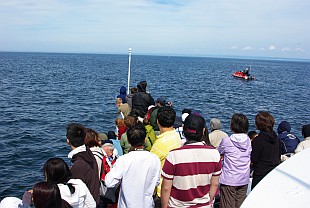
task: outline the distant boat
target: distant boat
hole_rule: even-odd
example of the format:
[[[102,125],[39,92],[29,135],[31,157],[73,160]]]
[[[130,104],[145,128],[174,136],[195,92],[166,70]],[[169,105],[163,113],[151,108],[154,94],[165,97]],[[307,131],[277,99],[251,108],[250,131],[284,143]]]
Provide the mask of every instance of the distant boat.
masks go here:
[[[241,71],[237,71],[232,74],[232,76],[237,77],[235,78],[240,78],[246,80],[254,80],[255,78],[254,76],[250,75],[249,71],[251,70],[249,68],[245,68],[245,70]]]

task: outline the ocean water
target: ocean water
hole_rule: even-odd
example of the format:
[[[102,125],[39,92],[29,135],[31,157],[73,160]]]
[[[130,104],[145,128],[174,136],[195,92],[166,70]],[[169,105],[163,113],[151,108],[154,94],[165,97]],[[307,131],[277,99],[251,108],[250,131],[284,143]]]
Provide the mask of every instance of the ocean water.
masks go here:
[[[0,200],[7,196],[22,197],[23,192],[31,188],[33,184],[44,179],[42,169],[44,162],[51,157],[60,157],[71,163],[67,158],[70,148],[66,143],[65,130],[66,125],[72,122],[79,122],[100,132],[105,132],[115,129],[114,124],[116,113],[115,99],[119,92],[119,88],[123,85],[127,87],[128,55],[57,54],[39,53],[0,53],[0,183]],[[190,108],[201,113],[205,117],[208,126],[211,118],[216,117],[221,119],[224,131],[230,134],[229,125],[231,116],[236,112],[243,113],[248,116],[250,124],[250,130],[255,130],[254,119],[258,111],[265,110],[271,112],[276,120],[275,129],[282,120],[287,120],[292,124],[292,132],[301,138],[301,126],[310,122],[310,109],[309,105],[310,89],[310,62],[289,61],[211,58],[154,56],[144,56],[132,55],[130,86],[135,86],[140,80],[147,80],[149,93],[155,98],[161,96],[172,102],[179,117],[183,108]],[[249,65],[253,66],[251,72],[257,78],[253,81],[245,81],[231,77],[233,72]]]

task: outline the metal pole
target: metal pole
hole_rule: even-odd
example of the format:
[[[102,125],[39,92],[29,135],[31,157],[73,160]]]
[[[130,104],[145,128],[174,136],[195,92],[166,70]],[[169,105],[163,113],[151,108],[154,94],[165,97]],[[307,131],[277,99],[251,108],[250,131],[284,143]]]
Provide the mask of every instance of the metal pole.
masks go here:
[[[127,94],[129,94],[130,80],[130,72],[131,58],[131,48],[129,48],[129,59],[128,74],[128,83]]]

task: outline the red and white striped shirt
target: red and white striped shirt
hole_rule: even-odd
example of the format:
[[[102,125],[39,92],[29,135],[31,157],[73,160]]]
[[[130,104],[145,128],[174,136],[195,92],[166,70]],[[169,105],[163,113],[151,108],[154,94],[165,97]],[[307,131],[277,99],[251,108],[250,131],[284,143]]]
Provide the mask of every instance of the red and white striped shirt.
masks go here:
[[[212,147],[204,145],[201,141],[196,143],[188,144],[176,149],[170,151],[167,157],[162,170],[162,177],[169,180],[173,180],[171,191],[168,204],[169,207],[189,207],[193,206],[198,207],[206,206],[210,204],[210,199],[209,194],[211,177],[220,175],[221,173],[222,164],[218,150],[217,150]]]

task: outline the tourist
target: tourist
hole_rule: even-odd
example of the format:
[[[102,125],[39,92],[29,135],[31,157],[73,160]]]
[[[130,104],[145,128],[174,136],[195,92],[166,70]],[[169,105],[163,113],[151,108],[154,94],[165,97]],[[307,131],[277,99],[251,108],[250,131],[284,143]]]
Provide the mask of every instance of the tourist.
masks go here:
[[[274,125],[274,118],[269,112],[263,111],[256,114],[255,120],[256,128],[260,131],[258,135],[252,142],[252,146],[251,161],[253,164],[253,172],[252,189],[271,171],[280,163],[281,150],[280,149],[280,142],[276,134],[273,129]]]
[[[139,117],[143,119],[150,105],[155,105],[155,104],[154,100],[150,94],[146,92],[147,82],[145,81],[142,81],[137,84],[138,92],[135,93],[132,98],[132,109],[137,110]]]
[[[249,137],[251,141],[251,143],[258,134],[254,129],[253,131],[249,131],[248,134]]]
[[[164,98],[160,97],[156,99],[156,104],[157,104],[156,106],[152,108],[152,111],[150,115],[150,123],[154,130],[157,136],[158,135],[160,134],[159,128],[157,122],[157,117],[158,109],[161,107],[166,106],[166,102]]]
[[[250,176],[250,169],[251,145],[251,141],[247,134],[249,123],[247,118],[244,114],[235,113],[232,117],[231,121],[230,128],[233,133],[231,136],[223,139],[222,140],[218,148],[220,155],[224,158],[222,170],[222,173],[220,177],[220,203],[221,207],[228,208],[239,208],[244,200],[245,200]]]
[[[43,181],[45,182],[40,182],[35,184],[32,189],[33,193],[32,195],[35,208],[72,208],[68,202],[61,198],[60,190],[59,189],[57,185],[57,184],[49,182]]]
[[[124,155],[123,154],[123,151],[121,146],[120,141],[117,137],[114,131],[108,131],[107,136],[109,141],[110,139],[113,143],[114,147],[117,151],[117,155],[120,156]]]
[[[121,137],[120,142],[120,144],[123,150],[123,154],[127,154],[131,146],[128,141],[127,136],[127,132],[126,134],[127,130]],[[138,122],[136,117],[130,115],[128,116],[124,119],[124,122],[127,128],[128,129],[133,126],[137,124],[137,122]]]
[[[101,132],[99,133],[98,134],[98,139],[99,147],[103,146],[102,145],[102,141],[109,139],[108,138],[106,134],[107,133]]]
[[[297,148],[295,149],[295,153],[297,153],[305,149],[310,147],[310,124],[309,124],[302,126],[302,135],[304,138],[304,140],[298,144]]]
[[[87,129],[86,130],[86,136],[84,142],[84,144],[88,147],[89,147],[93,154],[96,160],[96,161],[98,168],[98,176],[100,180],[100,174],[101,172],[103,155],[104,155],[103,151],[101,147],[102,142],[99,142],[99,134],[94,130],[89,128]]]
[[[291,130],[291,125],[286,121],[282,121],[279,125],[277,131],[278,129],[278,138],[280,139],[281,145],[281,154],[283,155],[287,154],[286,155],[294,153],[295,150],[300,141],[299,140],[297,137],[290,132]]]
[[[155,132],[153,128],[150,124],[150,123],[149,119],[145,117],[143,121],[143,125],[145,126],[146,132],[146,140],[144,145],[144,149],[148,151],[150,151],[153,145],[157,139]]]
[[[184,121],[184,134],[187,140],[187,142],[181,147],[170,151],[163,167],[162,173],[163,181],[161,191],[161,200],[163,208],[170,207],[211,207],[215,196],[218,189],[219,179],[221,172],[221,168],[222,164],[219,152],[215,149],[202,143],[202,138],[205,125],[205,121],[203,117],[191,113]]]
[[[134,149],[127,154],[119,158],[116,162],[114,166],[106,176],[105,179],[105,183],[107,187],[113,187],[121,181],[121,185],[118,203],[118,208],[133,208],[137,207],[141,208],[148,207],[154,207],[153,195],[155,187],[159,182],[160,174],[160,162],[156,155],[144,150],[143,146],[145,141],[146,133],[145,127],[140,123],[133,126],[127,130],[128,141]]]
[[[113,190],[112,195],[110,195],[108,196],[107,192],[108,192],[106,187],[104,184],[106,174],[110,171],[113,166],[118,158],[118,156],[114,154],[114,150],[115,150],[113,143],[111,140],[105,140],[103,143],[102,147],[104,154],[104,156],[102,162],[101,178],[100,178],[103,184],[101,186],[101,207],[99,208],[107,208],[109,204],[111,206],[116,204],[116,201],[118,190],[117,191],[118,186],[114,189],[109,190],[110,193]],[[105,193],[102,186],[105,186]]]
[[[177,127],[175,127],[176,132],[179,134],[182,144],[184,144],[186,141],[186,139],[183,133],[183,128],[184,122],[187,116],[191,114],[193,112],[189,109],[184,109],[182,110],[181,121],[181,125],[180,125]]]
[[[69,168],[67,164],[63,159],[59,158],[51,158],[46,161],[43,169],[45,177],[47,182],[51,182],[57,184],[60,190],[61,198],[65,200],[74,208],[96,208],[96,203],[94,199],[86,185],[82,180],[78,179],[73,179]]]
[[[159,127],[160,133],[152,147],[151,151],[150,152],[155,154],[156,155],[157,155],[161,162],[161,167],[163,167],[166,157],[169,151],[173,149],[178,148],[181,146],[181,142],[180,138],[178,134],[173,127],[174,121],[175,121],[176,113],[173,108],[169,107],[170,106],[167,106],[159,108],[157,118],[157,122]],[[160,196],[161,182],[160,184],[157,188],[157,197],[161,197]],[[161,200],[158,198],[157,201]],[[162,182],[162,177],[161,180]]]
[[[218,147],[222,140],[223,139],[228,137],[227,133],[224,132],[220,130],[221,128],[221,122],[220,120],[216,118],[212,118],[210,121],[210,123],[211,133],[209,135],[210,141],[213,147],[214,146],[215,148],[219,148]]]
[[[131,93],[126,95],[126,100],[131,109],[132,109],[132,98],[134,94],[135,93],[139,90],[135,87],[134,87],[130,89]]]
[[[96,160],[93,154],[89,148],[84,143],[86,135],[86,129],[83,125],[76,123],[72,123],[67,126],[67,131],[66,135],[67,139],[67,142],[70,146],[72,150],[68,155],[72,162],[73,163],[71,168],[72,178],[81,179],[85,183],[96,202],[96,205],[99,205],[100,201],[99,187],[98,168]]]
[[[117,109],[117,115],[124,119],[127,115],[128,116],[131,110],[131,109],[127,103],[122,103],[122,99],[120,98],[116,98],[116,104],[115,102]]]
[[[117,128],[118,132],[117,131],[117,136],[118,140],[120,140],[122,135],[122,134],[126,132],[127,128],[124,122],[124,119],[122,118],[118,118],[115,120],[115,124]]]
[[[118,98],[121,98],[122,99],[122,103],[126,103],[127,102],[126,99],[127,91],[125,86],[121,86],[120,90],[120,94],[116,97]]]

